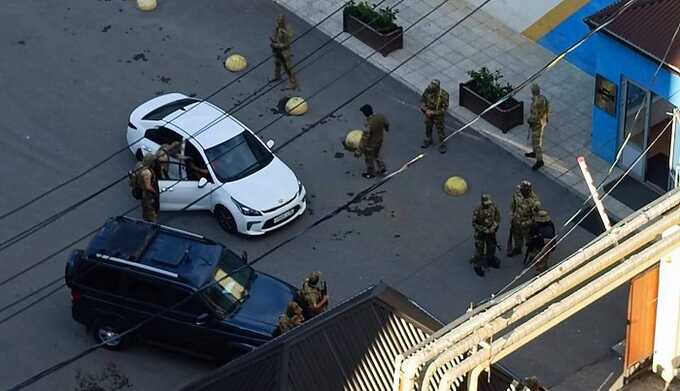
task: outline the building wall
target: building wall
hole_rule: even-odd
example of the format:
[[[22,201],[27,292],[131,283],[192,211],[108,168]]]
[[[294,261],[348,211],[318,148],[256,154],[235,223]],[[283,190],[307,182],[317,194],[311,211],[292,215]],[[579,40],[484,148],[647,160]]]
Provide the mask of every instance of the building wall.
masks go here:
[[[593,48],[598,54],[595,63],[595,72],[617,85],[617,108],[614,117],[594,106],[593,108],[592,150],[598,156],[610,162],[615,160],[618,144],[619,118],[623,100],[622,82],[624,78],[632,81],[644,88],[666,98],[674,105],[680,107],[680,77],[663,67],[654,79],[658,64],[617,40],[603,33],[598,33],[592,39]],[[680,149],[679,137],[675,137],[675,162],[676,167]]]

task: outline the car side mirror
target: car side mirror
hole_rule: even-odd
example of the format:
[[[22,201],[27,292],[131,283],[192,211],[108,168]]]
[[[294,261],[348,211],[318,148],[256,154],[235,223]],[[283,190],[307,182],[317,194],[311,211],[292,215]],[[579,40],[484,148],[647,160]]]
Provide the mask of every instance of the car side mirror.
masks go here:
[[[275,144],[274,140],[271,140],[271,139],[266,142],[266,146],[270,149],[273,148],[273,147]]]
[[[198,188],[202,188],[206,186],[208,182],[206,178],[203,177],[202,176],[198,182]]]
[[[195,325],[200,326],[206,324],[207,322],[210,318],[210,314],[206,313],[204,313],[202,314],[197,316],[195,320]]]
[[[248,259],[248,255],[247,251],[243,251],[242,255],[241,256],[242,260],[247,263]]]

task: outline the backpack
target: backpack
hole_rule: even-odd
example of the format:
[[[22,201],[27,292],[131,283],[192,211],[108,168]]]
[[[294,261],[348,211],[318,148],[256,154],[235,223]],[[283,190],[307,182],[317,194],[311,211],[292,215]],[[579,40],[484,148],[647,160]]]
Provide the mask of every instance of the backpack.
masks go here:
[[[128,184],[133,198],[138,199],[138,200],[142,198],[142,190],[139,184],[139,175],[141,170],[145,169],[142,162],[138,162],[135,166],[133,170],[128,171]]]

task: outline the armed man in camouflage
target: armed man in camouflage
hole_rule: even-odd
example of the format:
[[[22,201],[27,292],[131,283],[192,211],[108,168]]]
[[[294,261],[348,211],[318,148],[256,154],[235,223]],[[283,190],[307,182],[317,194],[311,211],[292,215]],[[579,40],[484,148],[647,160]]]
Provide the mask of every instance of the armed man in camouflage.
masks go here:
[[[551,242],[555,236],[555,227],[550,217],[549,213],[545,210],[539,210],[536,215],[535,220],[529,231],[527,245],[527,251],[525,257],[524,264],[527,265],[537,261],[535,267],[537,272],[542,272],[548,269],[549,261],[549,256],[554,250],[554,243]],[[546,246],[549,247],[543,251]],[[537,260],[537,256],[541,257]]]
[[[277,330],[275,332],[276,336],[284,333],[300,325],[304,322],[303,311],[301,307],[294,301],[290,301],[288,305],[285,313],[281,314],[279,318]]]
[[[476,274],[480,276],[485,276],[485,269],[490,266],[496,268],[500,268],[500,261],[495,255],[495,251],[497,246],[496,235],[499,227],[500,219],[500,212],[487,193],[481,196],[481,205],[476,208],[473,213],[472,223],[474,231],[474,240],[475,252],[472,261]]]
[[[374,114],[371,106],[367,104],[361,107],[360,110],[366,117],[365,130],[360,141],[358,152],[365,156],[366,171],[361,175],[365,178],[369,179],[374,177],[376,173],[375,167],[376,163],[378,168],[377,174],[382,175],[386,174],[386,167],[381,157],[380,153],[384,137],[384,132],[389,131],[389,123],[385,116],[378,113]]]
[[[544,130],[548,122],[549,107],[549,103],[545,96],[540,94],[540,88],[537,84],[533,84],[531,88],[532,92],[532,102],[530,108],[530,116],[527,121],[530,127],[532,147],[534,151],[524,154],[528,157],[536,158],[536,162],[531,169],[537,170],[544,165],[542,148],[543,144],[543,138]]]
[[[270,39],[270,45],[272,49],[275,60],[275,65],[274,80],[281,80],[281,68],[283,68],[288,77],[288,86],[291,90],[297,88],[297,81],[294,73],[292,69],[292,54],[290,48],[293,34],[286,21],[285,16],[282,14],[276,18],[276,24],[274,32]]]
[[[143,215],[143,219],[153,223],[157,222],[160,204],[159,199],[158,173],[160,170],[158,166],[158,162],[155,154],[149,153],[144,156],[142,163],[142,167],[137,171],[136,176],[137,186],[142,192],[141,203]]]
[[[448,109],[449,103],[449,93],[440,87],[440,81],[436,79],[431,82],[422,95],[420,108],[425,117],[425,139],[421,147],[426,148],[433,144],[432,135],[433,126],[436,127],[439,145],[439,153],[446,153],[447,149],[444,142],[445,136],[445,115]]]
[[[327,293],[319,287],[321,273],[317,271],[311,272],[304,282],[300,294],[304,302],[303,309],[303,313],[306,320],[321,313],[327,308],[329,300]]]
[[[535,216],[541,208],[540,200],[533,190],[530,182],[523,180],[513,194],[511,204],[511,242],[512,246],[508,246],[507,251],[507,255],[511,257],[522,254],[529,230],[535,220]]]

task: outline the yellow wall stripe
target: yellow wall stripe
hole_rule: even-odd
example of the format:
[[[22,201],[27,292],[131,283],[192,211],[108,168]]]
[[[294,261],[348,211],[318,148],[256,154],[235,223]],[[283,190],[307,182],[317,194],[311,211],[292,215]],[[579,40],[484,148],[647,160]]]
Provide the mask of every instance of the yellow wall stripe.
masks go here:
[[[588,3],[588,0],[564,0],[549,11],[533,24],[525,30],[522,34],[533,41],[537,41],[560,24],[566,19]]]

